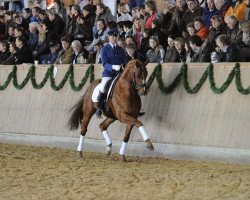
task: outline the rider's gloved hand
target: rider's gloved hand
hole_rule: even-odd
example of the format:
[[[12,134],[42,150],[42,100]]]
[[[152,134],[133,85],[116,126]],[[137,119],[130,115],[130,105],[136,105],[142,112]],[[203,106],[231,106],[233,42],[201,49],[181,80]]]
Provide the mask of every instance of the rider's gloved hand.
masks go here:
[[[119,71],[121,67],[120,65],[112,65],[112,69],[116,71]]]

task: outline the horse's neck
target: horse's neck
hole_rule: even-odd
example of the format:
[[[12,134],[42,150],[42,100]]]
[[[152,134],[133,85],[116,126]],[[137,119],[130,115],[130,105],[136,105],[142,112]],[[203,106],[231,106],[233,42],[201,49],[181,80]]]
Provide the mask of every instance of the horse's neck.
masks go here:
[[[139,96],[136,89],[135,88],[132,84],[132,82],[133,78],[132,80],[128,79],[124,78],[126,77],[121,76],[117,82],[117,84],[118,84],[121,89],[122,87],[122,94],[126,93],[128,95],[126,95],[128,98],[132,96]]]

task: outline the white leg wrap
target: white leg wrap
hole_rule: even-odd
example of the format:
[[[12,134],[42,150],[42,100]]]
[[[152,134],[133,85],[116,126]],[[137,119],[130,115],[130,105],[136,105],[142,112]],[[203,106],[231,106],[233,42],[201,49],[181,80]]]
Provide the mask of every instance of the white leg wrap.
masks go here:
[[[125,155],[125,151],[127,146],[127,143],[123,142],[119,152],[120,155]]]
[[[83,149],[84,136],[81,135],[79,140],[79,144],[77,149],[78,151],[82,151]]]
[[[106,143],[107,145],[112,144],[112,140],[111,140],[107,131],[108,130],[104,130],[102,133],[106,141]]]
[[[141,133],[144,140],[145,142],[148,138],[149,140],[149,138],[143,126],[140,126],[139,129],[140,133]]]

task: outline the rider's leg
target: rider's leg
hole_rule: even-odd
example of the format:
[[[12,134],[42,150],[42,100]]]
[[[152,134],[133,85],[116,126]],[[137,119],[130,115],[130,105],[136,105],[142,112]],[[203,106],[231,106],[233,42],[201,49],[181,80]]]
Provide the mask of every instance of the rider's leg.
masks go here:
[[[101,118],[102,114],[101,108],[104,100],[105,95],[104,94],[105,84],[106,86],[107,81],[108,81],[112,78],[108,77],[103,77],[101,82],[99,86],[99,91],[98,98],[97,107],[96,116],[97,118]]]

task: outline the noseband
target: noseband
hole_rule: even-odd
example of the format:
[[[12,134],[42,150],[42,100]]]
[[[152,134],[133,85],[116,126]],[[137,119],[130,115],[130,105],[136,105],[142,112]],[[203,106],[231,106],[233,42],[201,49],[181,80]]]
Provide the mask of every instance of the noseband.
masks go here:
[[[137,84],[136,81],[136,75],[134,74],[136,74],[134,71],[133,77],[133,81],[129,83],[132,85],[133,85],[133,87],[137,90],[138,90],[145,87],[147,85],[145,83],[141,84]],[[144,78],[143,81],[144,83]]]

